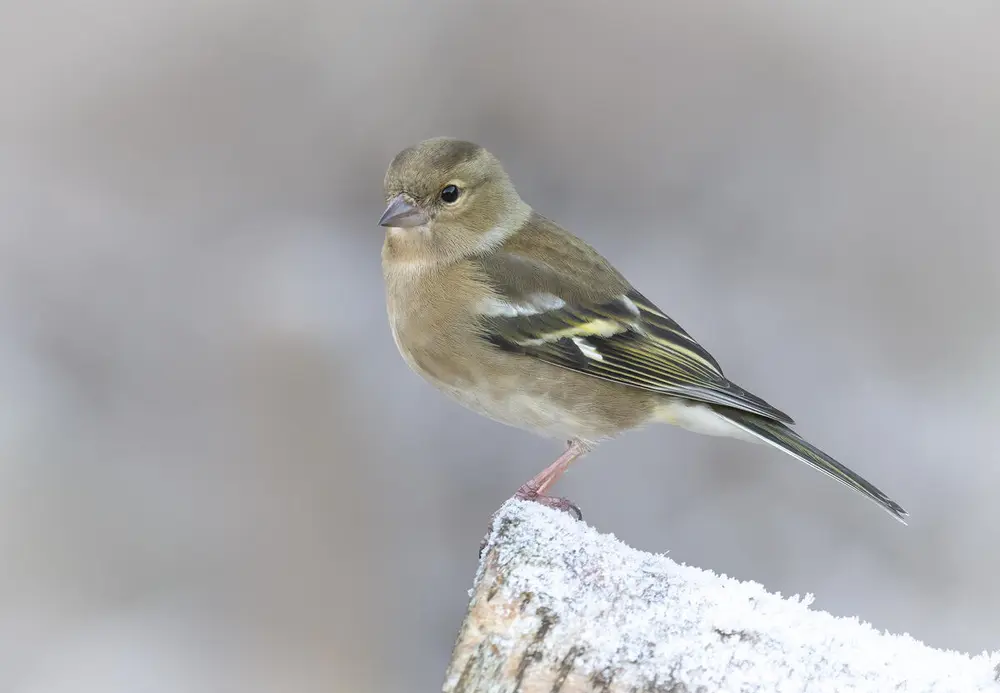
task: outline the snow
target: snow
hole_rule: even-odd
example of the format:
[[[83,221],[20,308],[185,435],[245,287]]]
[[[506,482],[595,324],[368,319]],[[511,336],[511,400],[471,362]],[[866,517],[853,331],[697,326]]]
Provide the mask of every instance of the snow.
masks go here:
[[[511,500],[498,512],[483,557],[495,552],[492,570],[504,577],[495,583],[507,603],[518,603],[529,593],[533,607],[547,609],[553,625],[542,646],[562,649],[546,655],[560,660],[574,644],[583,650],[575,659],[578,669],[601,673],[625,690],[670,682],[681,683],[689,690],[789,693],[856,692],[1000,693],[996,667],[1000,669],[1000,652],[975,656],[934,649],[907,635],[881,633],[856,618],[841,618],[809,608],[812,596],[784,598],[768,592],[758,583],[744,582],[674,562],[665,556],[640,552],[566,515],[534,503]],[[488,568],[485,559],[481,564],[477,584]],[[526,633],[507,633],[512,642]],[[515,622],[529,628],[530,618]]]

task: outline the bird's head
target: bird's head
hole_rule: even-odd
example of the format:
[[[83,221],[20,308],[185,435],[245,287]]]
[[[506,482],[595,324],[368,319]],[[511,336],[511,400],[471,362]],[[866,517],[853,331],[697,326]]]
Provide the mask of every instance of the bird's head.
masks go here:
[[[498,159],[484,148],[471,142],[442,137],[426,140],[401,151],[393,160],[385,176],[384,185],[387,207],[378,223],[387,229],[387,251],[401,260],[435,262],[467,256],[498,245],[525,222],[531,210],[520,198]]]

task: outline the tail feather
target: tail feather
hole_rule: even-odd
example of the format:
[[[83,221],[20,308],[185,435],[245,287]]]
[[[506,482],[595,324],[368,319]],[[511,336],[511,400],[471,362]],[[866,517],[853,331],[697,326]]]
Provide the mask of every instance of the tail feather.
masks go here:
[[[779,449],[857,491],[873,501],[905,525],[908,513],[879,489],[857,474],[808,442],[791,429],[778,421],[770,420],[754,414],[721,407],[715,409],[716,413],[748,434]]]

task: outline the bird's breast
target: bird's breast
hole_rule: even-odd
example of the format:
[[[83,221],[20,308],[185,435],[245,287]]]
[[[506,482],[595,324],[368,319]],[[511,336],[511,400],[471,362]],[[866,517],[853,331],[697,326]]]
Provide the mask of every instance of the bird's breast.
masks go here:
[[[458,385],[469,378],[478,350],[484,348],[479,342],[475,318],[469,309],[482,290],[469,274],[460,267],[436,268],[420,271],[408,266],[387,266],[385,270],[388,320],[398,350],[410,368],[434,384],[447,386]]]

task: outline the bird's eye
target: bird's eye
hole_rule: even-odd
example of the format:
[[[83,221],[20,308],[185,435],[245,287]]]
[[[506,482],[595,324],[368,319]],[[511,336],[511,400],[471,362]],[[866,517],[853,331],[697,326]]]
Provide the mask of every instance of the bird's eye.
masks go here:
[[[455,185],[449,184],[442,189],[440,193],[440,199],[447,204],[452,204],[456,202],[461,194],[461,190]]]

